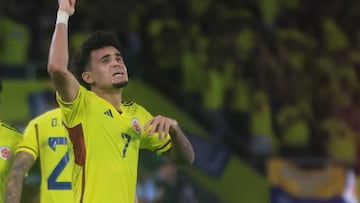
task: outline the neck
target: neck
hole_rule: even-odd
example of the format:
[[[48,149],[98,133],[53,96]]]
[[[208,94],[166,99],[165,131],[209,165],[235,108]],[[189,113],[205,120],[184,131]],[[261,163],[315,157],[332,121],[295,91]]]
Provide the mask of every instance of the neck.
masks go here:
[[[122,89],[116,89],[116,91],[107,91],[96,89],[91,90],[100,97],[104,99],[110,103],[120,112],[122,112],[120,108],[122,100]]]

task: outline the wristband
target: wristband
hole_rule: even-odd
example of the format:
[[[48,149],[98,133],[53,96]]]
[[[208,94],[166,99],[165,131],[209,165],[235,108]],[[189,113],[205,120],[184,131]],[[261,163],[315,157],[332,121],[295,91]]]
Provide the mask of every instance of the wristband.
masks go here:
[[[66,25],[67,27],[68,23],[69,15],[66,11],[60,10],[58,10],[57,15],[56,24],[60,24],[61,23]]]

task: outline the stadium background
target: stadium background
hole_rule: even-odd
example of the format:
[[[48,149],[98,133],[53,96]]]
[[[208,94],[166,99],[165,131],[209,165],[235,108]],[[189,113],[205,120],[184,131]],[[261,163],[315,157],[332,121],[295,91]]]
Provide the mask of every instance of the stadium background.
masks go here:
[[[192,141],[197,155],[193,168],[178,168],[184,173],[194,189],[196,198],[201,202],[221,202],[228,203],[251,202],[258,203],[275,202],[279,193],[295,202],[317,201],[352,202],[352,200],[338,200],[345,192],[352,173],[358,174],[359,137],[360,127],[359,85],[360,39],[359,30],[360,2],[353,0],[336,1],[284,0],[232,0],[172,1],[78,0],[76,12],[69,23],[71,52],[76,49],[84,38],[93,30],[102,29],[115,31],[123,44],[123,53],[130,73],[130,83],[124,94],[127,100],[133,100],[145,106],[154,114],[160,113],[178,118]],[[34,116],[47,109],[48,94],[52,89],[46,70],[46,58],[57,7],[56,2],[49,0],[1,0],[0,5],[0,75],[4,83],[4,90],[1,96],[0,117],[21,129]],[[144,154],[144,171],[155,177],[164,161]],[[325,191],[304,192],[303,187],[317,188],[322,187]],[[324,179],[327,185],[339,185],[339,188],[327,188]],[[306,184],[302,185],[305,180],[318,180]],[[288,170],[287,175],[276,173]],[[327,174],[330,169],[336,172]],[[317,178],[325,174],[326,178]]]

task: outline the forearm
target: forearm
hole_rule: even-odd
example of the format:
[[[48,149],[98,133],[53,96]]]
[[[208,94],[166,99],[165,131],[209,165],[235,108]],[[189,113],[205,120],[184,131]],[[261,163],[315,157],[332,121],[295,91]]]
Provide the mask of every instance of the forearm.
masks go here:
[[[29,154],[25,152],[20,152],[16,154],[15,159],[8,175],[8,179],[6,191],[5,196],[5,203],[18,203],[20,202],[23,185],[24,177],[26,173],[30,169],[33,164],[33,157]]]
[[[70,1],[62,0],[59,6],[59,10],[57,14],[57,18],[54,32],[52,36],[49,53],[47,70],[53,81],[56,91],[58,91],[60,95],[63,100],[68,102],[73,100],[76,96],[79,88],[79,84],[78,82],[68,69],[69,58],[68,41],[68,23],[69,17],[73,14],[74,10],[73,5],[69,5]]]
[[[68,62],[69,58],[68,47],[68,23],[69,17],[73,15],[75,10],[74,5],[75,7],[75,0],[58,0],[59,5],[56,20],[55,29],[52,37],[48,59],[48,70],[49,74],[53,76],[53,73],[61,73],[67,71]]]
[[[193,149],[193,148],[190,142],[179,126],[175,128],[170,130],[170,131],[172,146],[169,156],[175,162],[179,164],[185,164],[190,165],[193,163],[195,156]]]
[[[51,76],[54,72],[58,72],[67,71],[68,61],[69,61],[68,44],[68,29],[66,24],[62,23],[58,23],[55,25],[55,29],[52,38],[49,52],[48,61],[48,71]]]
[[[159,133],[160,140],[164,135],[166,136],[170,134],[171,138],[171,149],[166,152],[166,157],[167,156],[173,161],[179,164],[185,164],[190,165],[193,163],[195,155],[191,144],[181,129],[177,121],[173,119],[159,115],[149,120],[144,126],[144,130],[148,132],[148,135],[153,135],[155,132]]]
[[[18,203],[20,202],[24,178],[21,178],[21,175],[13,171],[14,172],[10,172],[9,175],[6,192],[5,197],[5,203]]]

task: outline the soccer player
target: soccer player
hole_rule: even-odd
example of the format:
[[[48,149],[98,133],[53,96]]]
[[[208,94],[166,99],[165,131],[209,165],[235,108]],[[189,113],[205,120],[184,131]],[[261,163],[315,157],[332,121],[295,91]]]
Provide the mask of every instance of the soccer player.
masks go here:
[[[6,185],[7,181],[8,173],[14,160],[15,151],[18,144],[22,139],[22,135],[21,132],[11,126],[3,121],[0,120],[0,202],[4,202],[4,197]],[[2,90],[2,84],[0,80],[0,94]]]
[[[56,107],[56,109],[48,111],[31,120],[25,128],[24,137],[17,148],[14,162],[9,174],[6,196],[6,203],[10,203],[19,202],[21,196],[24,177],[29,171],[38,157],[40,159],[41,173],[40,196],[40,203],[46,203],[51,202],[53,203],[74,202],[75,195],[73,193],[74,185],[72,184],[73,166],[73,157],[72,146],[63,123],[60,109]]]
[[[59,8],[55,28],[51,42],[48,61],[48,71],[55,85],[57,92],[57,99],[63,114],[64,123],[67,129],[74,148],[75,165],[81,167],[81,176],[78,176],[82,184],[81,201],[85,203],[90,202],[117,202],[134,203],[139,153],[139,149],[148,149],[160,154],[165,154],[176,163],[191,165],[194,159],[194,152],[192,146],[176,120],[160,115],[154,117],[144,108],[140,105],[132,102],[126,103],[122,101],[122,92],[128,82],[127,70],[120,52],[120,46],[116,38],[110,33],[99,31],[94,33],[85,41],[76,55],[72,67],[72,73],[68,69],[68,29],[67,25],[69,16],[73,15],[75,10],[75,0],[59,0]]]

